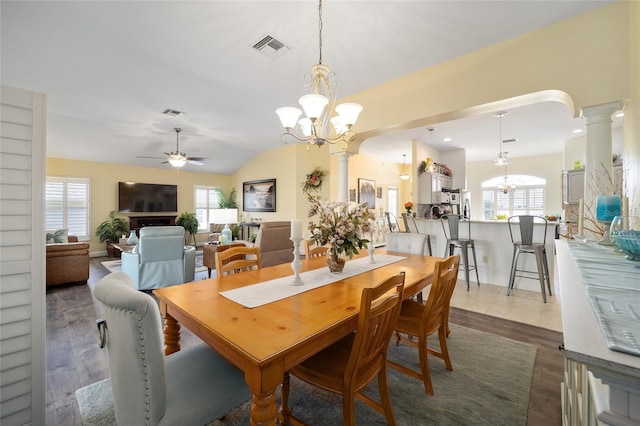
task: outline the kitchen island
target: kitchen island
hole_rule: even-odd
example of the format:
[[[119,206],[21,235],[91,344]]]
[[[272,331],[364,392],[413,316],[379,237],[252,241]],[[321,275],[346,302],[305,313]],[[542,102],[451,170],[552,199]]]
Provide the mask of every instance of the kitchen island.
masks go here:
[[[477,260],[480,283],[497,285],[505,287],[505,293],[508,285],[513,254],[513,246],[510,235],[507,220],[497,220],[485,221],[471,220],[471,235],[475,242]],[[446,239],[440,219],[424,219],[416,218],[416,222],[419,232],[429,234],[431,238],[433,256],[443,256],[446,252]],[[557,222],[549,222],[546,227],[547,231],[546,245],[550,278],[553,284],[555,267],[554,244]],[[540,292],[540,282],[536,279],[516,278],[514,288]],[[535,255],[520,255],[519,269],[536,271]],[[462,221],[460,225],[460,236],[464,238],[468,237],[468,221]],[[545,226],[541,224],[534,227],[534,240],[543,234]],[[471,285],[473,285],[475,274],[471,273]],[[472,263],[472,256],[469,252],[470,262]]]

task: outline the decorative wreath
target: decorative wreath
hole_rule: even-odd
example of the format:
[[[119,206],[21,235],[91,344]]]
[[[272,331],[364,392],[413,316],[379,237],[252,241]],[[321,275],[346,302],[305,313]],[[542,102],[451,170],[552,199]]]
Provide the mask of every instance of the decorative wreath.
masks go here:
[[[317,191],[320,187],[322,183],[323,178],[326,176],[327,172],[316,166],[312,172],[306,175],[306,180],[302,185],[302,189],[305,194],[312,190]]]

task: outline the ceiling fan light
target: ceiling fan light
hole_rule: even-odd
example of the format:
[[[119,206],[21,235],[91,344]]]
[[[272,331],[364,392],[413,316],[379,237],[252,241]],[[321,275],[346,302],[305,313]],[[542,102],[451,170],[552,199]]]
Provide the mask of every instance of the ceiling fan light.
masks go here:
[[[326,106],[329,102],[328,98],[322,95],[316,94],[307,94],[299,98],[299,102],[303,109],[306,115],[310,119],[318,119],[322,114]]]
[[[282,124],[286,129],[290,129],[294,128],[297,121],[302,112],[299,108],[291,107],[281,107],[275,110],[276,113],[279,117]]]
[[[338,113],[341,118],[341,120],[345,125],[350,126],[354,125],[357,120],[360,113],[363,109],[362,105],[355,103],[343,103],[335,107],[336,112]]]
[[[168,159],[168,161],[172,166],[176,168],[180,168],[184,166],[185,165],[187,161],[185,157],[183,156],[172,156],[172,157]]]

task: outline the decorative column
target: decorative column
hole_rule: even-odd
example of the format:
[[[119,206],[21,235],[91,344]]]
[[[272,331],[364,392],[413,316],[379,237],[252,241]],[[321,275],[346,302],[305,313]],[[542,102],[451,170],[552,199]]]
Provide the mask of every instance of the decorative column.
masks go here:
[[[584,197],[585,220],[584,231],[588,235],[601,237],[606,230],[606,224],[596,223],[596,195],[613,195],[612,152],[612,114],[621,108],[620,101],[606,104],[586,107],[582,109],[582,116],[586,118],[587,124],[586,162],[585,166]]]
[[[341,152],[335,153],[339,160],[339,164],[338,189],[338,201],[343,202],[348,202],[348,174],[349,158],[352,154],[349,152]]]

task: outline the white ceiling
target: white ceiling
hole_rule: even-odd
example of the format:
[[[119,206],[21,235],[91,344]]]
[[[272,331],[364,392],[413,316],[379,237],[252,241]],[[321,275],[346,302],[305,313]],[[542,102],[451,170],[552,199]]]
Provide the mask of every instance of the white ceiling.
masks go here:
[[[4,1],[0,2],[1,28],[1,83],[48,94],[47,155],[53,157],[164,168],[171,167],[160,160],[135,158],[139,156],[160,156],[175,149],[175,127],[181,127],[180,147],[188,156],[213,158],[203,166],[186,165],[185,170],[231,174],[260,152],[281,146],[281,126],[274,112],[278,106],[295,104],[304,91],[304,74],[318,61],[317,6],[316,1],[135,1],[112,2]],[[590,0],[560,1],[531,0],[511,1],[324,1],[323,62],[335,71],[341,97],[610,3]],[[560,104],[547,103],[514,109],[503,120],[503,139],[517,137],[519,141],[505,149],[515,156],[561,151],[563,141],[575,137],[570,131],[584,124]],[[492,158],[498,151],[498,121],[492,114],[434,125],[433,144],[439,149],[466,148],[468,162]],[[363,145],[363,152],[401,160],[413,138],[431,143],[429,133],[422,128],[374,138]],[[250,47],[268,33],[290,46],[292,50],[277,59],[270,59]],[[188,113],[181,118],[168,118],[161,113],[168,107]],[[445,146],[439,141],[447,135],[454,140]]]

